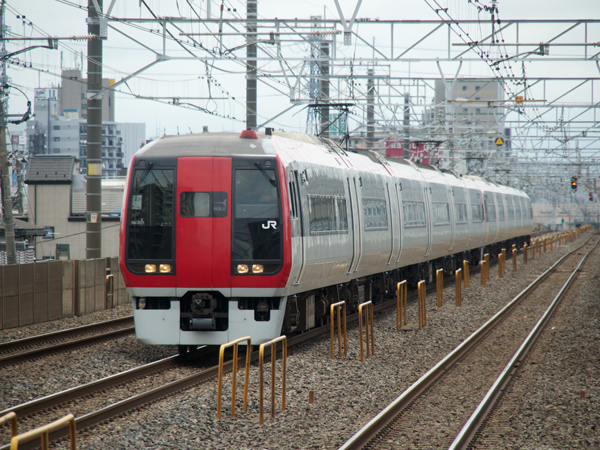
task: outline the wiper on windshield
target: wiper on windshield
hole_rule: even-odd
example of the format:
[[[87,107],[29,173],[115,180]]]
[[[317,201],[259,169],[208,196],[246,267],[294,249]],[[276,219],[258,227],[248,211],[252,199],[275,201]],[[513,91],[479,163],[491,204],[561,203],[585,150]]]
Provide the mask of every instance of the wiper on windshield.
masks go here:
[[[258,161],[257,163],[256,161],[255,165],[261,172],[263,175],[270,183],[273,187],[277,188],[277,184],[274,178],[273,180],[270,176]]]

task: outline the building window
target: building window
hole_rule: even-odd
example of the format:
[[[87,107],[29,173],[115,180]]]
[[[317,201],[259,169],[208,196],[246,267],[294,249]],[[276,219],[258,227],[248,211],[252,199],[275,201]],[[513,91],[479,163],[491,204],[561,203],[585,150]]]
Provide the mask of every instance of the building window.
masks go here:
[[[475,100],[480,100],[480,97],[476,97]]]
[[[476,113],[479,114],[481,113],[481,109],[480,108],[476,108]]]
[[[54,148],[53,151],[54,154],[58,154],[60,153],[60,149],[56,148]]]
[[[111,138],[108,142],[109,142],[109,146],[114,146],[114,142]]]
[[[119,130],[117,130],[116,133],[116,135],[121,135],[121,131]]]
[[[109,158],[113,158],[114,157],[114,153],[110,152],[109,154]]]
[[[87,114],[82,114],[82,119],[85,119],[83,120],[87,119]]]
[[[480,90],[480,86],[475,86],[475,91],[479,91]]]
[[[84,147],[80,147],[80,153],[79,151],[80,157],[86,157],[87,155],[86,148]]]
[[[467,90],[467,86],[462,86],[462,90],[465,91]]]
[[[53,128],[55,130],[60,130],[60,125],[54,125]]]
[[[55,137],[53,138],[54,142],[59,142],[60,141],[60,137]]]
[[[82,125],[81,127],[80,125],[80,133],[83,134],[87,133],[87,126]]]
[[[87,110],[87,103],[83,103],[82,106],[82,110]]]

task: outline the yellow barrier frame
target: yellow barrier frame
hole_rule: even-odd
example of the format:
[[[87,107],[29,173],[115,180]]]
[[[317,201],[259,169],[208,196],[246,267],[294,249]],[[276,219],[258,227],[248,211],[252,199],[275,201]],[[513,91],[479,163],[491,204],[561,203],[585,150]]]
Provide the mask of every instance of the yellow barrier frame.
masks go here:
[[[397,286],[397,330],[399,330],[401,326],[407,325],[407,281],[405,280],[398,283]]]
[[[334,359],[334,309],[337,309],[338,327],[338,339],[339,357],[342,358],[341,330],[340,310],[343,306],[343,316],[344,338],[344,355],[347,356],[347,333],[346,310],[346,305],[345,301],[341,301],[333,304],[330,306],[331,340],[331,359]]]
[[[463,260],[463,270],[464,288],[468,288],[470,285],[470,283],[469,262],[467,260]]]
[[[455,279],[456,299],[456,307],[460,307],[462,303],[462,269],[459,269],[455,271]]]
[[[499,278],[503,278],[503,254],[501,253],[499,254],[498,255],[498,276]]]
[[[437,306],[439,307],[443,306],[443,269],[438,269],[436,272],[436,296]]]
[[[371,356],[369,352],[369,325],[370,323],[371,343],[372,356],[375,352],[374,345],[374,337],[373,314],[373,308],[372,301],[368,301],[359,305],[358,313],[359,317],[360,348],[361,362],[364,362],[363,342],[362,321],[363,311],[363,307],[365,307],[365,320],[366,342],[367,358]]]
[[[22,434],[12,437],[10,449],[15,450],[19,449],[19,444],[28,442],[36,438],[41,438],[41,450],[49,450],[49,435],[50,433],[63,428],[68,424],[70,432],[70,450],[76,450],[76,426],[74,414],[69,414],[51,423],[34,429]]]
[[[238,347],[239,342],[247,342],[247,347],[245,373],[243,407],[243,411],[247,411],[247,401],[248,391],[249,373],[251,358],[251,338],[249,335],[221,345],[219,355],[218,380],[217,415],[217,419],[221,419],[221,402],[222,390],[223,368],[224,352],[226,348],[233,346],[232,375],[232,399],[231,416],[235,418],[236,381],[237,373]]]
[[[10,412],[1,417],[0,418],[0,425],[2,425],[8,422],[9,421],[11,421],[11,438],[17,436],[18,434],[18,429],[17,416],[15,412]]]
[[[426,284],[424,280],[418,282],[418,309],[419,329],[426,325],[427,321],[426,300]]]
[[[282,411],[286,411],[286,378],[287,356],[287,336],[280,336],[260,345],[259,350],[259,422],[261,426],[264,421],[263,417],[264,413],[264,391],[263,386],[264,378],[263,374],[264,364],[264,350],[265,346],[270,345],[271,353],[271,418],[274,418],[275,414],[275,379],[276,357],[276,343],[282,341]]]

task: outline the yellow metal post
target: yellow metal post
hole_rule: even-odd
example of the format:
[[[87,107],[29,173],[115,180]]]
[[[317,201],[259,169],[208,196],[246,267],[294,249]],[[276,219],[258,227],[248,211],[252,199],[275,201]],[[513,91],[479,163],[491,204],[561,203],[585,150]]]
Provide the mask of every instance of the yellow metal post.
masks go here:
[[[287,336],[281,336],[260,345],[259,350],[259,421],[261,425],[263,424],[264,408],[264,394],[263,385],[264,379],[263,375],[264,367],[264,350],[265,346],[269,345],[271,349],[271,417],[273,418],[275,414],[275,376],[276,354],[276,345],[280,340],[282,343],[282,411],[285,411],[286,407],[286,378],[287,356]]]
[[[407,294],[407,281],[405,280],[397,284],[397,331],[402,326],[407,324],[406,306]]]
[[[372,354],[374,355],[374,339],[373,316],[373,311],[372,302],[368,301],[359,305],[359,322],[360,344],[360,348],[361,362],[364,362],[363,341],[363,337],[362,316],[363,308],[365,311],[365,320],[366,342],[367,357],[370,357],[370,353],[369,346],[371,341]],[[369,340],[369,329],[370,327],[371,340]]]
[[[426,323],[426,288],[425,281],[419,281],[418,286],[418,306],[419,326],[420,330]]]
[[[347,335],[346,312],[346,305],[344,301],[343,301],[332,304],[330,307],[331,337],[331,359],[334,359],[334,311],[337,310],[338,328],[338,341],[339,357],[342,358],[341,326],[340,310],[343,309],[343,318],[344,340],[344,355],[347,355]]]
[[[486,263],[486,262],[487,261],[483,260],[481,261],[480,262],[480,285],[482,286],[486,286],[486,281],[487,279],[485,271]]]
[[[513,268],[513,272],[516,272],[517,270],[517,251],[518,250],[514,249],[512,251],[513,256],[512,254]]]
[[[443,269],[438,269],[436,272],[436,296],[437,306],[440,307],[443,305]]]
[[[11,441],[10,450],[17,450],[20,444],[29,442],[37,438],[40,438],[42,450],[48,450],[49,446],[49,437],[50,433],[63,428],[68,425],[70,433],[70,450],[76,450],[76,428],[75,419],[73,414],[69,414],[51,423],[34,429],[22,434],[11,437]]]
[[[459,269],[455,271],[455,279],[456,299],[456,307],[460,307],[462,303],[462,269]]]
[[[488,279],[490,278],[489,274],[490,260],[490,255],[486,253],[485,255],[484,253],[484,258],[486,262],[486,278]]]
[[[243,406],[243,410],[246,411],[247,407],[248,384],[249,378],[249,372],[251,357],[251,339],[249,335],[221,345],[219,355],[218,380],[217,413],[217,419],[221,419],[221,407],[222,385],[223,374],[224,354],[226,348],[233,347],[232,374],[232,399],[231,416],[235,417],[236,378],[237,374],[238,344],[245,341],[247,346],[245,376]]]
[[[503,256],[501,252],[499,255],[498,253],[498,276],[499,278],[503,278],[503,271],[502,262]]]
[[[468,288],[470,285],[470,281],[469,264],[467,260],[463,260],[463,270],[464,284],[464,288]]]

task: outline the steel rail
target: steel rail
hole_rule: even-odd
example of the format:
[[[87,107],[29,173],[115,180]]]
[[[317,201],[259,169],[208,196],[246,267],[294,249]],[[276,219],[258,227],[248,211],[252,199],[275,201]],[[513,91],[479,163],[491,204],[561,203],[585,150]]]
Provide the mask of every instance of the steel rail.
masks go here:
[[[97,323],[44,334],[7,342],[0,345],[0,353],[15,352],[0,357],[0,367],[24,361],[54,353],[96,343],[104,340],[117,338],[134,333],[134,326],[128,326],[120,329],[87,336],[77,339],[18,352],[14,350],[25,347],[26,348],[48,342],[52,342],[71,338],[78,335],[98,332],[120,326],[124,326],[132,322],[133,318],[131,315],[126,317]]]
[[[517,373],[522,363],[552,317],[560,302],[576,277],[585,261],[591,253],[598,245],[600,238],[596,242],[593,247],[583,258],[555,297],[550,305],[511,359],[479,405],[459,433],[449,448],[449,450],[459,450],[466,449],[476,436],[477,432],[503,393],[506,386],[513,378]]]
[[[210,368],[131,397],[95,411],[76,418],[77,430],[87,429],[133,410],[138,409],[158,400],[214,378],[218,375],[218,366]],[[21,411],[20,415],[29,415],[44,409],[48,409],[71,399],[76,395],[81,396],[105,389],[101,384],[106,380],[113,386],[135,378],[136,368],[78,387],[7,409],[6,412],[15,411]],[[288,340],[288,348],[299,344],[322,334],[329,333],[329,323],[293,337]],[[395,298],[379,303],[373,307],[374,312],[397,306]],[[155,372],[170,364],[175,364],[177,357],[171,357],[153,363]],[[58,440],[68,435],[68,428],[54,432],[50,434],[50,443]],[[358,322],[358,313],[347,316],[347,322]],[[444,278],[444,287],[454,281],[454,276]],[[224,363],[224,370],[230,371],[232,366],[232,360]],[[408,298],[412,300],[416,299],[417,291],[413,290],[408,294]],[[26,443],[22,445],[22,449],[35,448],[35,445]],[[255,351],[250,358],[253,362],[257,360],[259,352]],[[427,287],[429,294],[437,287],[433,283]],[[240,356],[238,360],[238,366],[244,363],[245,356]],[[0,450],[8,450],[10,446],[0,446]],[[195,357],[192,355],[185,358],[190,359]],[[276,346],[281,350],[281,343]],[[270,349],[267,349],[266,354],[270,354]],[[82,394],[75,394],[80,389]]]
[[[389,405],[347,441],[339,450],[356,450],[364,447],[397,416],[405,409],[442,375],[451,369],[453,365],[471,350],[527,296],[545,280],[564,260],[583,247],[592,238],[592,235],[579,246],[564,255],[491,318],[414,383]]]
[[[137,409],[163,398],[214,378],[218,375],[218,365],[128,398],[95,411],[76,418],[77,431],[89,428],[135,409]],[[120,384],[131,379],[136,378],[135,371],[141,368],[136,368],[99,380],[7,409],[5,412],[17,412],[18,417],[31,415],[44,409],[48,409],[78,397],[100,391],[108,387]],[[288,348],[329,332],[329,324],[322,326],[293,337],[288,340]],[[170,364],[175,364],[177,357],[171,357],[152,363],[154,372],[160,370]],[[50,434],[50,443],[67,436],[69,430],[65,428]],[[376,305],[373,310],[378,311],[396,305],[396,300],[394,299]],[[347,322],[353,322],[358,320],[358,314],[348,315]],[[32,449],[37,447],[32,443],[25,443],[19,448]],[[224,370],[230,371],[232,366],[232,360],[224,363]],[[251,358],[253,362],[257,360],[259,352],[254,351]],[[243,365],[245,356],[240,356],[238,360],[238,366]],[[8,450],[10,445],[0,446],[0,450]],[[416,297],[416,291],[409,293],[410,298]],[[277,344],[278,350],[281,350],[281,344]],[[265,353],[270,355],[270,348]],[[109,383],[104,388],[103,383]]]

